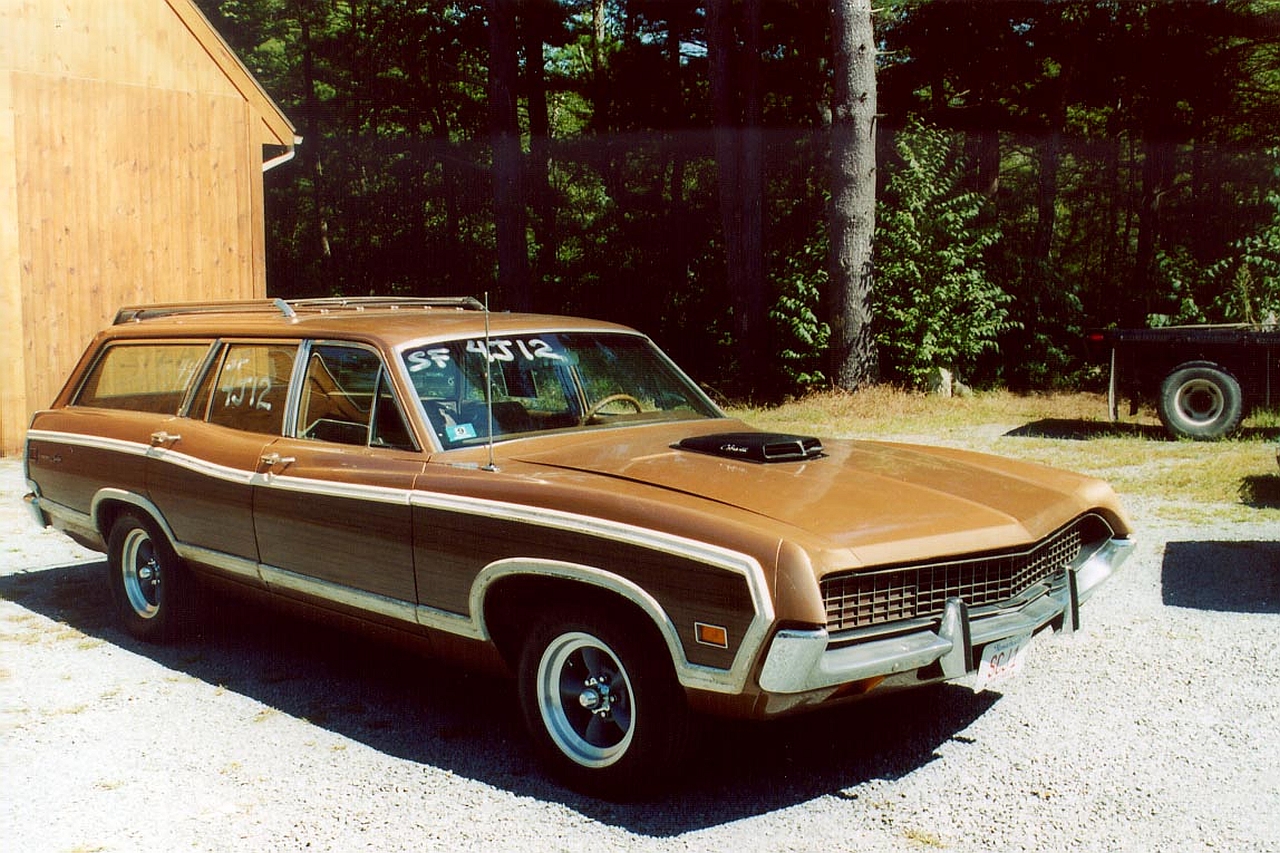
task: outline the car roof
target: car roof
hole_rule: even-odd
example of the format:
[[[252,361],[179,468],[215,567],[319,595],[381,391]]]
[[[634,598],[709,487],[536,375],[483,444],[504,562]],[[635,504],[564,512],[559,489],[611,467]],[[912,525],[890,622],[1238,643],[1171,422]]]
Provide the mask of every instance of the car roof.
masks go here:
[[[588,331],[639,334],[636,330],[619,324],[573,317],[522,313],[486,312],[482,304],[473,299],[395,299],[376,297],[362,299],[284,300],[258,300],[131,306],[120,309],[107,336],[119,339],[182,337],[344,338],[382,344],[391,348],[416,341],[475,337],[488,334]]]

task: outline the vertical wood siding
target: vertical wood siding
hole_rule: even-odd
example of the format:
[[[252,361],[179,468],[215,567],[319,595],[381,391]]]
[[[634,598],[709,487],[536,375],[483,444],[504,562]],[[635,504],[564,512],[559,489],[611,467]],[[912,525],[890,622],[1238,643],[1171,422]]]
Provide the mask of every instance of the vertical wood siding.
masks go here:
[[[123,304],[163,301],[253,298],[266,294],[262,172],[264,133],[261,92],[226,73],[225,44],[193,28],[190,10],[175,13],[175,0],[62,0],[44,3],[0,3],[0,131],[0,389],[0,453],[17,452],[31,412],[50,403],[88,341]]]
[[[84,346],[121,305],[130,303],[263,296],[255,256],[261,219],[248,209],[252,182],[261,180],[259,161],[250,159],[245,125],[249,118],[244,103],[236,98],[120,87],[94,80],[37,78],[19,77],[17,113],[22,116],[16,146],[21,299],[28,321],[24,344],[26,395],[37,406],[48,405]]]

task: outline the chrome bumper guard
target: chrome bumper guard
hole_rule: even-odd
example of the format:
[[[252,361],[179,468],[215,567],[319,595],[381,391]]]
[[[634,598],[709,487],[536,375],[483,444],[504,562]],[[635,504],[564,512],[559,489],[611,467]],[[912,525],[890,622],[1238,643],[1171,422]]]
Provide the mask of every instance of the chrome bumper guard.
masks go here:
[[[1135,543],[1130,539],[1110,539],[1077,565],[1068,569],[1066,583],[1016,608],[971,618],[966,604],[958,598],[948,599],[940,622],[934,628],[832,647],[827,630],[780,630],[772,642],[759,677],[760,687],[768,693],[793,694],[829,688],[861,680],[911,672],[938,663],[944,680],[959,679],[973,671],[974,650],[1007,637],[1033,633],[1060,619],[1063,632],[1072,632],[1079,626],[1079,607],[1129,556]]]

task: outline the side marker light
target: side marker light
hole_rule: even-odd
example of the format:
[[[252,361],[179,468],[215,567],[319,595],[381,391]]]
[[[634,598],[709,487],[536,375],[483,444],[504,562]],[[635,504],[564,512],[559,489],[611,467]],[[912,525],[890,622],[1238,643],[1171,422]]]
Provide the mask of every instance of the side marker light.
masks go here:
[[[719,648],[728,648],[728,633],[726,628],[695,621],[695,637],[698,643]]]

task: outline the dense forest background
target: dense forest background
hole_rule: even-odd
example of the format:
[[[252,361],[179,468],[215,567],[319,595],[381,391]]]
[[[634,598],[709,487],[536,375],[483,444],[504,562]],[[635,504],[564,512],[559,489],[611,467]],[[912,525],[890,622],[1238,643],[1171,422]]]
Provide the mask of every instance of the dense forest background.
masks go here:
[[[268,279],[271,296],[488,294],[495,309],[526,308],[620,320],[648,332],[696,377],[730,394],[785,394],[829,383],[829,248],[832,10],[847,0],[417,0],[198,0],[201,7],[297,125],[303,138],[296,162],[268,173]],[[919,384],[931,367],[947,367],[970,384],[1029,389],[1086,386],[1093,375],[1079,342],[1087,327],[1269,319],[1280,312],[1280,2],[1273,0],[1046,2],[881,0],[875,7],[878,169],[873,312],[880,373],[886,381]]]

